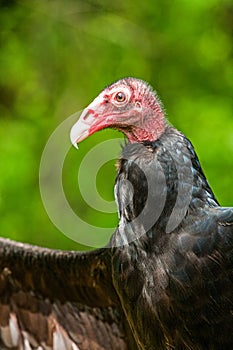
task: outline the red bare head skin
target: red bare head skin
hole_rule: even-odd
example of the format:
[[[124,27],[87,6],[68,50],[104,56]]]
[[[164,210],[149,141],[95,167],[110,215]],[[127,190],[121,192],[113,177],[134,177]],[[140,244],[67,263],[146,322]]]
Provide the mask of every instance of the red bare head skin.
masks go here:
[[[124,133],[131,143],[146,141],[153,141],[158,139],[164,133],[166,126],[166,121],[162,105],[157,95],[147,83],[139,79],[133,78],[124,78],[105,88],[99,95],[83,112],[78,121],[73,127],[71,131],[71,140],[73,144],[76,144],[95,132],[105,128],[114,128]]]

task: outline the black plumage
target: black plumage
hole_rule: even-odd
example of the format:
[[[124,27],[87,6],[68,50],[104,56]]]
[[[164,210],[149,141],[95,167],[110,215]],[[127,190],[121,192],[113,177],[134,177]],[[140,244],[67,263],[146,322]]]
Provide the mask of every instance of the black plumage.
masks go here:
[[[193,147],[187,138],[166,123],[161,103],[148,85],[140,80],[128,77],[108,87],[85,109],[80,119],[71,131],[72,142],[76,143],[98,130],[107,127],[113,127],[125,133],[130,141],[123,149],[119,160],[115,191],[119,214],[119,224],[107,247],[88,253],[55,251],[12,242],[0,239],[0,329],[1,349],[13,347],[25,349],[35,348],[54,349],[139,349],[143,350],[164,349],[220,350],[233,349],[233,208],[220,207],[204,175]]]
[[[202,171],[197,157],[190,142],[181,134],[169,126],[159,141],[153,142],[146,142],[142,145],[136,144],[128,144],[123,151],[120,163],[116,190],[120,211],[121,224],[112,238],[113,244],[125,246],[113,249],[113,259],[114,283],[124,309],[140,349],[231,349],[233,344],[233,316],[232,312],[233,304],[233,264],[233,209],[219,207]],[[158,217],[155,223],[136,240],[132,241],[132,232],[142,232],[141,221],[132,224],[132,220],[139,215],[138,208],[142,208],[141,201],[145,202],[148,191],[145,176],[142,171],[146,166],[154,170],[149,173],[151,183],[156,185],[162,182],[160,176],[166,176],[166,188],[165,203],[159,216],[156,203],[163,203],[164,192],[159,188],[154,191],[148,210],[145,214],[146,225],[149,217]],[[187,173],[184,154],[188,155],[192,165],[191,199],[181,222],[170,232],[167,227],[175,205],[182,210],[183,197],[178,192],[178,175],[174,170],[179,164],[185,180]],[[136,193],[129,205],[123,205],[129,202],[127,196],[130,192],[125,188],[121,188],[121,179],[129,179]]]

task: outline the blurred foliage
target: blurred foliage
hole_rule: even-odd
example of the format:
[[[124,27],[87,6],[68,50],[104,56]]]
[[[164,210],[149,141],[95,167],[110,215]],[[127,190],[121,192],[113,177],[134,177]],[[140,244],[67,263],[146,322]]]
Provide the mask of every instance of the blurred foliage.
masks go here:
[[[194,144],[208,179],[221,204],[227,206],[233,205],[233,121],[231,112],[232,94],[232,47],[231,43],[233,3],[226,0],[176,0],[137,1],[124,0],[109,2],[104,0],[90,1],[73,0],[63,1],[27,0],[9,1],[0,2],[0,148],[1,152],[0,165],[0,234],[18,240],[56,248],[77,249],[85,248],[67,238],[51,223],[40,198],[39,181],[39,167],[41,155],[48,138],[53,131],[66,117],[83,108],[95,97],[104,86],[124,76],[136,76],[148,81],[158,91],[165,106],[170,122],[188,136]],[[80,145],[80,150],[71,149],[64,165],[64,187],[73,209],[86,221],[99,226],[117,226],[117,214],[104,214],[86,205],[77,188],[77,168],[84,154],[100,141],[119,136],[115,131],[107,130],[92,136]],[[114,180],[116,171],[112,162],[108,162],[97,174],[97,187],[104,199],[112,201]],[[92,170],[87,168],[86,177],[92,176]]]

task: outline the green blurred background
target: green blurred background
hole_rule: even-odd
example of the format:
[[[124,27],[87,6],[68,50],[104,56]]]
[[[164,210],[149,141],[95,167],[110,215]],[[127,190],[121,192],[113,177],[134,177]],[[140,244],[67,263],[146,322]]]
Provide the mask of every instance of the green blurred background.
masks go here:
[[[55,128],[70,115],[86,106],[99,92],[103,87],[124,76],[135,76],[148,81],[158,92],[164,104],[170,122],[188,136],[194,144],[207,177],[222,206],[233,206],[233,121],[231,109],[232,105],[232,46],[231,42],[233,5],[231,0],[177,0],[137,1],[123,0],[112,2],[102,0],[92,1],[34,1],[30,0],[20,1],[0,1],[1,42],[0,57],[0,198],[0,234],[5,237],[49,247],[68,249],[82,249],[86,248],[69,239],[52,224],[42,204],[39,187],[39,166],[42,153],[47,140]],[[117,214],[105,214],[93,209],[83,200],[77,187],[77,171],[80,161],[90,149],[100,141],[120,136],[116,131],[107,130],[94,135],[80,144],[80,150],[70,149],[64,167],[64,188],[73,209],[86,221],[97,226],[116,226]],[[97,186],[101,196],[107,200],[113,200],[113,186],[116,172],[113,160],[101,168],[97,177]],[[87,177],[92,175],[91,169],[86,168]]]

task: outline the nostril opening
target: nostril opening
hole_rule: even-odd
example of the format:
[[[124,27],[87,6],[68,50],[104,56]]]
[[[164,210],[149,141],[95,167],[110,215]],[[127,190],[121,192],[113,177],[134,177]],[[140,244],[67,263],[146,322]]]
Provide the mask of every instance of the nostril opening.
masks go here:
[[[90,114],[95,114],[94,110],[90,109],[89,110],[88,109],[83,117],[83,121],[84,119],[85,121]]]

